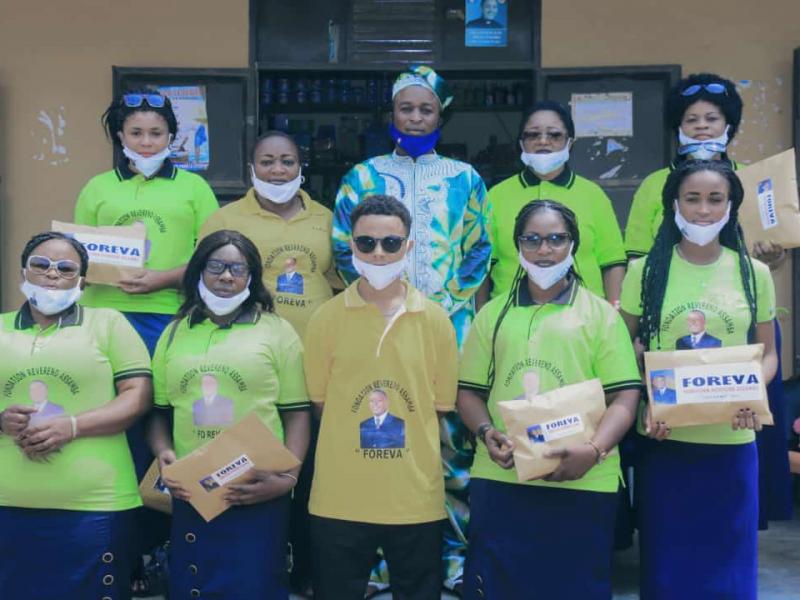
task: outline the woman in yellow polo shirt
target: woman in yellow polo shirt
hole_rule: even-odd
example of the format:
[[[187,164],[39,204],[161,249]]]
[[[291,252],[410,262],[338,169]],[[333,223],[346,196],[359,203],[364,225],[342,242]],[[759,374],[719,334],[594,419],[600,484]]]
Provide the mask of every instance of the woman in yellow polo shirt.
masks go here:
[[[132,422],[150,408],[152,401],[150,362],[146,348],[125,318],[115,310],[85,308],[77,304],[88,265],[88,255],[80,243],[59,233],[49,232],[32,237],[22,252],[22,291],[27,300],[18,311],[0,314],[0,347],[4,353],[0,366],[0,498],[0,596],[7,599],[32,598],[43,600],[98,598],[130,598],[129,541],[133,534],[133,509],[141,505],[135,474],[124,431]]]
[[[302,344],[292,326],[274,312],[272,298],[262,283],[261,257],[251,241],[236,231],[220,230],[202,239],[188,264],[182,287],[186,299],[174,321],[161,336],[154,357],[155,412],[149,427],[150,446],[162,467],[202,446],[249,413],[254,412],[302,462],[309,442],[310,408],[304,381]],[[164,479],[174,495],[170,563],[170,595],[175,598],[206,597],[229,597],[232,589],[241,598],[289,598],[286,577],[286,555],[289,501],[300,467],[281,474],[256,469],[250,483],[230,485],[225,498],[231,508],[210,522],[206,522],[187,501],[190,495],[174,481]],[[173,427],[169,430],[169,410],[173,415]]]
[[[575,267],[587,289],[613,303],[618,300],[626,263],[621,233],[610,199],[598,185],[576,174],[569,165],[569,153],[575,130],[569,110],[560,103],[553,101],[542,101],[533,105],[521,122],[519,140],[523,170],[518,174],[501,182],[490,189],[489,196],[492,206],[493,258],[489,279],[484,283],[479,300],[485,302],[487,298],[505,297],[513,284],[518,267],[516,242],[511,236],[519,210],[532,200],[554,200],[565,205],[576,214],[582,242],[575,256]]]
[[[616,446],[634,421],[641,383],[632,345],[621,318],[610,304],[586,289],[572,266],[583,240],[574,212],[560,203],[537,200],[525,205],[516,218],[511,236],[517,249],[518,265],[510,291],[492,300],[478,313],[465,345],[459,375],[458,410],[465,424],[480,439],[470,477],[471,515],[463,597],[469,600],[484,598],[529,598],[532,582],[541,598],[579,598],[583,600],[611,599],[611,558],[618,490],[621,474]],[[556,470],[545,478],[519,483],[513,468],[513,444],[506,435],[497,402],[525,396],[525,381],[538,376],[541,392],[596,378],[602,382],[608,407],[592,441],[553,452],[552,457],[562,459]],[[527,557],[523,568],[519,557]]]
[[[669,422],[651,422],[646,410],[638,431],[645,435],[637,444],[636,484],[640,553],[640,589],[643,600],[686,598],[717,598],[756,599],[757,592],[758,460],[754,430],[761,429],[757,417],[744,408],[731,424],[670,428]],[[688,161],[669,173],[662,195],[663,219],[649,254],[632,262],[623,284],[622,313],[632,338],[640,338],[645,350],[668,350],[764,343],[763,375],[767,383],[775,376],[777,365],[774,328],[775,292],[768,266],[749,257],[737,218],[744,194],[739,178],[724,161]]]
[[[201,238],[215,231],[227,229],[241,232],[254,242],[264,261],[263,278],[265,286],[274,298],[276,312],[291,323],[302,338],[308,320],[318,307],[332,296],[331,284],[344,288],[332,265],[331,234],[332,212],[313,199],[300,187],[303,181],[298,146],[290,135],[280,131],[270,131],[262,135],[255,143],[250,167],[253,186],[242,198],[227,205],[212,215],[204,224],[201,231]]]

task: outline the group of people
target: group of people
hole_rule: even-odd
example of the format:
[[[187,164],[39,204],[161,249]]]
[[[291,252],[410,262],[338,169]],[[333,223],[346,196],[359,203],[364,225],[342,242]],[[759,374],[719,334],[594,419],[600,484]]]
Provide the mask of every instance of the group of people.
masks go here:
[[[91,179],[79,195],[74,221],[87,225],[146,225],[146,267],[114,285],[84,285],[89,255],[73,237],[50,231],[33,236],[21,253],[22,308],[1,316],[0,443],[0,593],[11,598],[129,598],[134,557],[146,548],[139,535],[154,524],[141,516],[137,485],[154,456],[161,469],[201,447],[253,411],[303,464],[284,473],[253,469],[247,479],[226,486],[228,510],[208,523],[192,508],[190,490],[164,475],[172,500],[169,558],[170,598],[288,598],[287,540],[291,539],[294,584],[309,576],[315,599],[348,600],[388,585],[396,599],[438,599],[443,584],[467,598],[611,598],[611,558],[621,490],[620,441],[635,436],[635,491],[641,558],[642,598],[756,598],[758,501],[757,415],[744,408],[730,424],[675,428],[648,415],[642,381],[641,351],[675,348],[686,335],[685,320],[701,311],[703,331],[725,345],[764,343],[764,377],[770,381],[778,371],[774,289],[769,268],[748,252],[737,217],[745,194],[725,151],[741,120],[742,102],[731,81],[704,73],[681,80],[668,98],[668,118],[679,146],[675,162],[645,179],[634,200],[624,241],[610,201],[600,187],[575,173],[567,162],[576,131],[568,108],[553,101],[538,102],[523,118],[519,133],[521,171],[488,190],[473,166],[435,153],[444,111],[452,99],[446,83],[433,69],[421,65],[401,74],[394,83],[390,134],[395,151],[358,164],[344,177],[332,212],[304,192],[299,151],[290,134],[271,130],[257,139],[250,162],[252,189],[221,209],[203,178],[173,166],[167,156],[178,126],[168,98],[147,89],[116,98],[103,117],[108,137],[126,156],[115,169]],[[519,482],[514,471],[514,443],[508,436],[497,403],[523,396],[529,378],[538,377],[541,392],[596,378],[602,382],[608,407],[591,441],[553,452],[560,465],[544,478]],[[761,243],[753,250],[768,263],[778,264],[783,249]]]

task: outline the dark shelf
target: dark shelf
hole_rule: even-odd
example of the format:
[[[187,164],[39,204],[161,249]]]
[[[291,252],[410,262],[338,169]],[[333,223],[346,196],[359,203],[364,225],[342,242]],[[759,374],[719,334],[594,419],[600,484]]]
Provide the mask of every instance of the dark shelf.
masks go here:
[[[375,107],[344,105],[338,105],[320,104],[316,105],[306,104],[302,105],[294,104],[271,104],[266,107],[262,106],[260,110],[260,115],[285,114],[302,114],[325,113],[354,114],[371,114],[389,112],[390,106]],[[466,113],[471,112],[479,113],[488,112],[521,112],[527,108],[526,106],[511,106],[507,105],[493,106],[464,106],[452,105],[446,109],[450,112]]]
[[[364,64],[332,63],[288,63],[284,62],[274,63],[256,62],[256,69],[260,71],[313,71],[339,73],[388,73],[395,74],[408,68],[408,63],[386,63]],[[462,72],[467,75],[476,71],[516,71],[532,75],[536,67],[534,63],[524,61],[518,62],[507,62],[476,63],[466,62],[438,62],[432,65],[438,72]]]

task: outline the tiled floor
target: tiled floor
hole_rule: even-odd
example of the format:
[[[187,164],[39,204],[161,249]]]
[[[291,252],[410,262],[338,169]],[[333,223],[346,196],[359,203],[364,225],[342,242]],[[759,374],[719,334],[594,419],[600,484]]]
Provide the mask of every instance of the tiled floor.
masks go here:
[[[759,600],[795,600],[800,597],[800,518],[793,521],[773,523],[768,531],[760,532],[759,596]],[[638,556],[636,547],[615,556],[614,571],[614,600],[634,600],[638,598],[637,588]],[[389,600],[389,595],[376,597],[375,600]],[[442,595],[443,600],[451,600],[453,596]],[[163,600],[160,596],[150,600]],[[293,597],[293,600],[300,600],[300,597]]]

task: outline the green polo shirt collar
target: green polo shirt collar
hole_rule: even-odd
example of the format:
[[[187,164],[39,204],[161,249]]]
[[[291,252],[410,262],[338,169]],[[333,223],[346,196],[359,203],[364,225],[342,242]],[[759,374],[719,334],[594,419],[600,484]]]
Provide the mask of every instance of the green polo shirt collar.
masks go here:
[[[261,312],[257,307],[255,303],[252,306],[242,312],[231,322],[226,325],[218,326],[222,329],[230,328],[234,324],[255,324],[261,319]],[[208,319],[204,311],[196,305],[188,312],[187,320],[189,328],[201,323]]]
[[[555,297],[545,304],[562,305],[573,305],[577,292],[578,284],[575,278],[572,277],[568,287]],[[516,305],[520,307],[527,307],[539,304],[532,298],[528,285],[523,281],[519,286],[516,301]]]
[[[676,155],[676,157],[670,162],[669,166],[669,170],[673,171],[686,161],[689,160],[687,155]],[[724,162],[730,166],[734,170],[736,170],[738,166],[726,153],[722,153],[720,160]]]
[[[169,159],[166,159],[159,170],[152,178],[159,177],[167,179],[175,179],[177,172],[177,167],[174,166]],[[131,169],[127,160],[123,161],[116,167],[115,172],[120,181],[126,181],[131,179],[140,173],[135,172]]]
[[[67,309],[61,316],[60,327],[77,326],[82,325],[83,321],[84,311],[82,306],[76,303]],[[36,323],[34,319],[28,302],[26,301],[21,307],[15,316],[14,325],[16,330],[26,330],[32,328]]]
[[[573,186],[576,175],[567,163],[562,171],[557,177],[547,182],[556,185],[569,189]],[[532,169],[525,167],[518,176],[523,188],[540,185],[543,180],[534,173]]]

